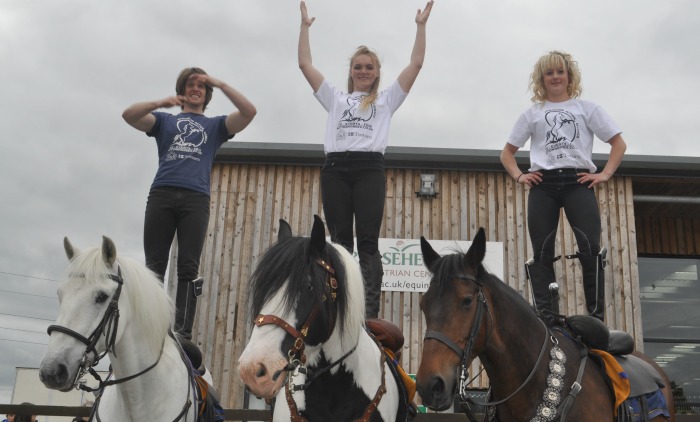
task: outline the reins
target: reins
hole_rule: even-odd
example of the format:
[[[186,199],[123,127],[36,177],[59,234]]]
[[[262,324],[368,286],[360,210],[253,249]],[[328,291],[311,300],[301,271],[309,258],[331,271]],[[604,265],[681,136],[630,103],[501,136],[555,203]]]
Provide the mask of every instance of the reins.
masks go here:
[[[533,378],[541,363],[547,349],[548,338],[554,345],[551,351],[552,359],[550,363],[550,371],[552,371],[552,363],[558,372],[553,372],[548,379],[548,384],[554,378],[559,380],[554,388],[550,386],[544,393],[543,404],[538,407],[537,416],[531,421],[548,420],[558,416],[565,422],[568,413],[574,401],[582,388],[582,380],[586,365],[587,357],[587,349],[583,345],[580,351],[581,361],[576,378],[566,398],[560,403],[560,397],[559,392],[562,388],[561,381],[565,372],[564,364],[566,359],[564,353],[558,346],[558,342],[554,335],[543,321],[538,318],[539,322],[544,328],[544,339],[537,358],[527,377],[513,392],[503,399],[492,401],[481,401],[467,396],[466,388],[474,379],[468,380],[468,371],[467,364],[469,357],[477,357],[472,355],[475,340],[480,330],[483,319],[484,310],[490,311],[481,283],[475,277],[467,275],[457,277],[457,278],[474,282],[478,287],[477,294],[477,309],[474,323],[464,349],[462,349],[446,335],[438,331],[426,331],[424,339],[434,339],[441,342],[461,357],[459,395],[463,401],[489,408],[506,402],[522,390]],[[489,342],[491,334],[490,330],[485,345]],[[465,411],[466,415],[473,417],[470,412]],[[490,390],[487,399],[490,395]]]
[[[285,395],[292,422],[306,422],[305,418],[300,415],[292,394],[294,392],[307,390],[315,381],[341,363],[356,351],[357,344],[337,360],[318,370],[314,371],[305,366],[306,358],[304,353],[305,341],[308,336],[310,327],[317,317],[321,310],[321,304],[317,303],[312,310],[309,316],[300,329],[296,329],[293,325],[274,315],[256,315],[255,324],[258,328],[265,325],[274,325],[284,330],[295,339],[293,344],[288,353],[288,362],[284,367],[273,374],[271,379],[276,380],[283,372],[287,372],[288,381],[285,387]],[[337,296],[338,284],[333,267],[323,259],[318,259],[314,262],[327,271],[326,290],[322,298],[323,303],[328,300],[327,293],[334,304]],[[365,410],[362,417],[358,421],[369,421],[386,391],[385,372],[384,361],[380,360],[382,371],[381,382],[373,399]],[[293,380],[299,374],[307,375],[304,384],[294,384]],[[335,314],[333,313],[329,322],[329,337],[335,326]]]
[[[81,334],[67,327],[54,324],[48,326],[47,331],[49,336],[55,331],[61,332],[74,338],[86,345],[86,349],[83,353],[78,371],[74,380],[73,384],[76,389],[79,385],[78,381],[89,370],[96,366],[103,357],[110,351],[116,356],[114,349],[119,320],[119,316],[118,301],[120,297],[123,284],[123,280],[121,274],[121,268],[117,266],[117,274],[107,274],[108,278],[116,282],[118,286],[102,318],[89,337],[85,337]],[[105,335],[105,343],[106,347],[103,353],[98,353],[95,347],[101,336]],[[95,356],[94,360],[90,363],[87,356],[91,353]]]
[[[504,403],[524,388],[530,381],[533,377],[546,351],[547,339],[549,336],[549,330],[544,323],[540,320],[545,329],[545,334],[543,343],[536,362],[525,381],[512,393],[503,399],[491,402],[487,401],[483,402],[474,399],[466,395],[466,388],[473,379],[468,382],[468,363],[469,357],[476,357],[472,355],[476,337],[481,328],[483,320],[484,310],[488,311],[490,316],[490,310],[480,281],[471,275],[463,275],[456,278],[473,282],[478,286],[477,295],[477,308],[474,322],[465,346],[462,350],[454,341],[439,331],[426,331],[424,339],[434,339],[443,343],[456,353],[461,358],[460,369],[460,374],[459,395],[462,400],[472,402],[478,405],[487,407],[494,406]],[[489,331],[486,343],[487,345],[491,335],[491,331]]]
[[[121,267],[117,267],[117,274],[107,274],[108,278],[116,282],[118,286],[102,318],[88,338],[70,328],[55,324],[48,327],[47,331],[50,336],[55,331],[69,335],[87,346],[83,353],[77,373],[73,383],[74,387],[88,392],[95,393],[95,400],[88,421],[96,420],[101,422],[98,410],[100,400],[106,387],[127,382],[136,378],[148,372],[157,366],[163,354],[165,343],[164,339],[156,361],[151,365],[135,374],[118,379],[110,380],[113,374],[112,368],[104,381],[93,368],[110,352],[116,357],[115,345],[119,319],[119,311],[118,304],[124,281],[121,275]],[[191,370],[188,370],[188,385],[187,400],[181,411],[172,422],[178,421],[185,415],[192,403],[190,396],[193,379]],[[94,389],[78,381],[86,374],[88,371],[98,382],[98,386]],[[105,351],[100,354],[95,347],[101,336],[105,336]],[[177,344],[184,362],[183,351],[169,329],[168,334]],[[92,362],[88,362],[88,356],[91,352],[95,357]]]

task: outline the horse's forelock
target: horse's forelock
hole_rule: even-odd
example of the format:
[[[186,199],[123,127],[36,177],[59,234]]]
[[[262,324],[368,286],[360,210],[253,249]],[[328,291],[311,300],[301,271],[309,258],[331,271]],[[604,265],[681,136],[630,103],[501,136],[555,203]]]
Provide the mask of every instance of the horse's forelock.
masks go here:
[[[354,272],[345,269],[351,265],[357,265],[352,255],[339,245],[327,244],[322,252],[309,247],[311,239],[304,237],[284,238],[268,249],[258,262],[251,279],[251,294],[252,298],[250,310],[252,318],[260,313],[263,307],[287,282],[283,313],[288,313],[298,308],[299,300],[309,300],[309,307],[321,302],[321,297],[326,292],[329,273],[315,261],[319,259],[327,261],[333,267],[338,285],[337,295],[335,304],[339,317],[336,323],[341,332],[348,330],[355,331],[364,319],[364,308],[354,311],[359,306],[363,306],[364,302],[362,278],[358,270]],[[325,323],[331,319],[325,306],[319,316]],[[354,280],[352,286],[348,280],[349,274],[355,277],[359,277],[359,281]],[[309,282],[313,293],[309,295]]]
[[[288,237],[281,240],[269,248],[260,258],[252,275],[250,284],[252,301],[250,308],[251,316],[254,317],[261,312],[263,307],[288,280],[287,293],[285,297],[284,312],[290,312],[306,286],[303,278],[306,259],[305,255],[304,238],[296,237]]]
[[[84,250],[72,259],[66,270],[65,277],[70,278],[80,277],[87,283],[97,285],[99,281],[109,280],[116,288],[117,282],[107,278],[107,274],[120,272],[123,282],[121,295],[127,297],[132,309],[133,318],[130,324],[141,324],[144,331],[153,334],[147,337],[148,346],[154,350],[158,351],[170,325],[171,315],[171,302],[164,290],[163,285],[153,273],[143,265],[134,260],[127,257],[117,256],[112,269],[108,269],[102,257],[102,250],[98,247]]]

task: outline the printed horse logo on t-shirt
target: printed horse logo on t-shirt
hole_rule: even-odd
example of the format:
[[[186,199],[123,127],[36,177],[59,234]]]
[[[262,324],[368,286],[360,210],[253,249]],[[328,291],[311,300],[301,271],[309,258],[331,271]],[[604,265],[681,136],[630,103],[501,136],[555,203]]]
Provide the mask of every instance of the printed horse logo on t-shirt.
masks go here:
[[[207,135],[202,125],[190,118],[181,118],[177,120],[176,126],[179,132],[174,138],[173,144],[182,147],[190,147],[195,148],[207,142]]]
[[[360,95],[358,96],[348,96],[347,101],[349,108],[344,111],[341,116],[340,121],[352,122],[363,121],[368,121],[375,115],[375,104],[370,104],[367,108],[361,109],[361,101],[367,95]]]
[[[552,110],[548,110],[545,114],[545,120],[550,128],[546,135],[546,144],[558,143],[564,141],[573,142],[578,136],[578,128],[576,124],[576,120],[573,114],[567,111],[558,109],[554,109]]]

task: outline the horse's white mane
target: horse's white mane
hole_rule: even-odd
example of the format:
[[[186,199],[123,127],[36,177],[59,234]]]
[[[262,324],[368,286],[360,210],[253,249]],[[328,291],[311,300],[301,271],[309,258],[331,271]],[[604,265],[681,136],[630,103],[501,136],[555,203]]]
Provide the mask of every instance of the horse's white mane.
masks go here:
[[[150,335],[145,336],[145,346],[157,353],[161,348],[171,323],[173,305],[162,284],[155,274],[144,265],[130,258],[118,256],[115,261],[114,272],[120,269],[123,282],[120,304],[120,310],[127,304],[123,299],[127,299],[131,309],[131,317],[128,324],[139,328]],[[101,249],[97,247],[88,249],[77,254],[71,262],[66,271],[66,277],[84,276],[85,281],[94,285],[105,282],[117,283],[105,277],[109,270],[104,262]],[[127,321],[120,321],[121,325]]]
[[[338,244],[331,243],[339,255],[345,268],[346,281],[347,285],[347,308],[345,318],[345,330],[340,340],[344,348],[350,348],[357,344],[360,333],[364,330],[365,313],[364,284],[362,274],[359,265],[352,255],[342,246]],[[337,329],[332,336],[340,335]]]

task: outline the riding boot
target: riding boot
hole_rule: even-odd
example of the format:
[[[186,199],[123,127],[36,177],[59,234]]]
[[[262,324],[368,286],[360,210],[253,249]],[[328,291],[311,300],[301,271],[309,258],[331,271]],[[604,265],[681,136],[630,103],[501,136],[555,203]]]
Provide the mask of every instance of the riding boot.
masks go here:
[[[381,286],[383,275],[383,268],[379,252],[371,254],[359,251],[359,258],[365,289],[365,314],[367,319],[374,318],[378,318],[380,308],[381,294]]]
[[[180,282],[177,287],[175,320],[174,331],[178,336],[187,340],[191,340],[192,336],[192,329],[196,312],[197,296],[195,289],[197,285],[201,286],[202,278],[197,279],[189,282]]]
[[[554,311],[551,304],[551,296],[549,288],[550,284],[555,282],[555,276],[552,264],[548,264],[538,261],[527,264],[527,269],[536,309],[542,318],[548,314],[546,311],[551,315]]]
[[[588,314],[604,322],[605,306],[605,280],[604,271],[601,265],[599,256],[589,256],[579,255],[579,260],[581,264],[583,277],[583,285],[585,296],[586,306]]]

